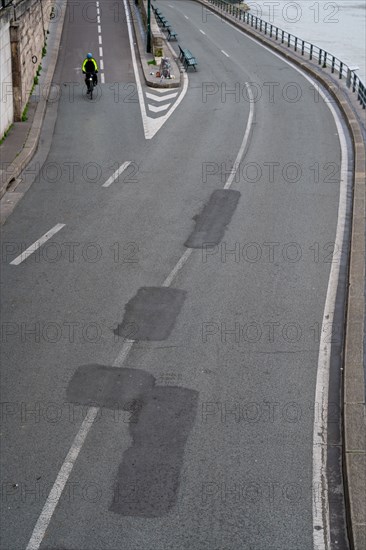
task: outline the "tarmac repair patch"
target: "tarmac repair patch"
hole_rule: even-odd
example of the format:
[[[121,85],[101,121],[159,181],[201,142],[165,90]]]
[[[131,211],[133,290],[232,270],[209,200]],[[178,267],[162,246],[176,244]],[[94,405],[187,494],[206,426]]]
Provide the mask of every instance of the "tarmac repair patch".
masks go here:
[[[186,296],[186,292],[178,289],[161,287],[142,287],[132,299],[125,305],[125,314],[122,322],[113,332],[118,336],[134,340],[143,340],[158,341],[165,340],[170,334],[173,328]]]
[[[218,190],[213,192],[207,204],[199,215],[195,217],[196,227],[184,245],[189,248],[199,248],[208,243],[214,245],[220,242],[224,235],[226,227],[229,223],[236,208],[241,195],[239,191],[231,190]]]
[[[83,405],[122,409],[131,413],[128,424],[132,442],[131,446],[124,453],[119,467],[109,510],[114,513],[126,516],[153,518],[165,516],[176,503],[178,493],[186,443],[196,417],[198,398],[198,391],[174,386],[155,386],[155,377],[143,370],[95,365],[84,365],[79,367],[71,380],[67,389],[67,400]]]
[[[118,470],[113,501],[109,510],[118,514],[125,516],[152,518],[165,516],[176,503],[180,480],[180,474],[183,464],[185,446],[196,416],[198,392],[189,389],[171,386],[157,386],[149,392],[144,394],[144,403],[138,415],[138,423],[128,425],[133,442],[131,447],[125,451],[122,462]]]

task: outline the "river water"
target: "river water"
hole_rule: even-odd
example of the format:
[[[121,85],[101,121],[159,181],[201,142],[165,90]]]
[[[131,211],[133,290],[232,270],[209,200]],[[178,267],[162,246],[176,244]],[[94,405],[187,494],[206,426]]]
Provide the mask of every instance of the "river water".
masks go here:
[[[357,74],[366,85],[366,0],[345,0],[335,1],[323,0],[319,1],[309,0],[290,1],[286,0],[259,0],[253,1],[245,0],[250,7],[250,13],[257,16],[298,37],[316,45],[339,58],[352,68],[359,67]]]

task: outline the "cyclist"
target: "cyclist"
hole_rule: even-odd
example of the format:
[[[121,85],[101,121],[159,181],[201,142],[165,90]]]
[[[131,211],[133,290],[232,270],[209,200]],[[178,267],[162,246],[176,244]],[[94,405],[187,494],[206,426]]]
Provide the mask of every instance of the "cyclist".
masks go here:
[[[97,75],[98,71],[98,65],[96,61],[93,57],[92,53],[88,53],[82,65],[82,70],[83,74],[86,74],[85,84],[88,85],[87,77],[88,73],[93,75],[93,82],[95,87],[98,83],[98,79]],[[88,88],[88,94],[90,90]]]

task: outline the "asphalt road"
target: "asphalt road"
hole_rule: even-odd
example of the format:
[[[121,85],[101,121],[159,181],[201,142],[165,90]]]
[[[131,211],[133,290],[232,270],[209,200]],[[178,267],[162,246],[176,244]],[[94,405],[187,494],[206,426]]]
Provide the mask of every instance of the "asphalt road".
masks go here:
[[[340,198],[341,149],[339,131],[330,110],[298,71],[193,2],[158,3],[178,33],[180,45],[190,49],[198,59],[198,72],[189,72],[189,88],[180,105],[151,140],[145,139],[124,13],[118,3],[100,0],[100,31],[95,3],[81,1],[68,10],[54,81],[57,99],[49,105],[39,151],[22,179],[34,178],[33,169],[39,169],[34,182],[3,228],[2,263],[2,439],[2,549],[11,550],[30,548],[76,550],[198,549],[313,550],[313,532],[320,529],[313,519],[314,498],[323,503],[322,487],[313,487],[313,436],[321,404],[314,402],[322,324],[332,264],[341,260],[341,250],[334,249]],[[98,61],[102,45],[104,80],[94,101],[87,99],[79,68],[86,51],[93,51]],[[9,262],[58,224],[65,224],[46,244],[18,265]],[[86,434],[77,457],[69,457],[62,477],[65,488],[48,495],[79,433]],[[347,548],[341,523],[331,533],[334,548]],[[341,327],[324,326],[326,336],[340,346]],[[106,188],[102,185],[128,160],[130,166]],[[83,422],[89,405],[94,404],[95,423]],[[55,506],[43,527],[37,521],[45,507],[51,510]],[[231,185],[226,194],[213,192],[223,189],[231,175]],[[172,281],[165,280],[184,256]],[[212,243],[197,249],[196,242]]]

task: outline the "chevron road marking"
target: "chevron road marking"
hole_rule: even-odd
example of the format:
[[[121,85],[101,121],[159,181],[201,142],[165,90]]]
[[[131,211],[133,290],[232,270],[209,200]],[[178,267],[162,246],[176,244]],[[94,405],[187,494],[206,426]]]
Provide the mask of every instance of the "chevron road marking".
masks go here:
[[[169,102],[168,104],[159,106],[156,106],[148,104],[148,109],[151,111],[156,113],[164,111],[168,109],[171,105]]]
[[[157,96],[154,94],[146,92],[145,94],[148,99],[151,99],[155,101],[160,102],[170,99],[172,99],[178,95],[178,92],[169,94],[162,96]]]
[[[123,0],[125,9],[129,40],[133,67],[134,71],[141,114],[145,137],[148,140],[152,139],[180,104],[187,92],[188,86],[188,77],[186,73],[183,74],[183,88],[175,102],[165,114],[159,117],[148,116],[146,109],[143,91],[136,57],[131,20],[129,9],[127,4],[127,0]]]

